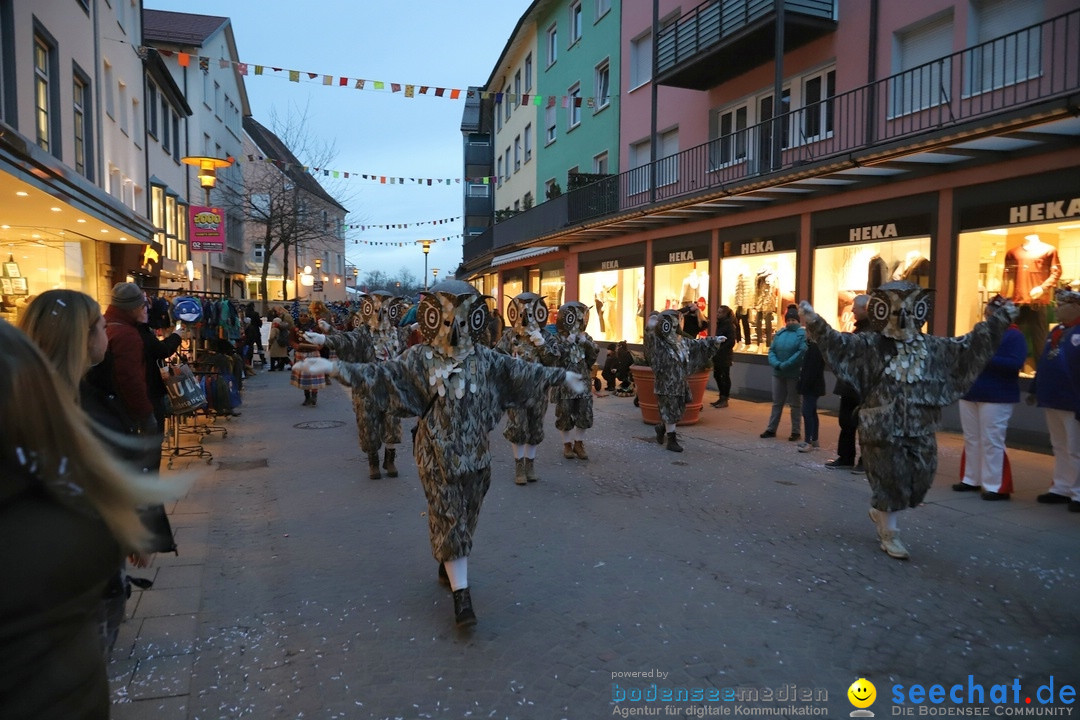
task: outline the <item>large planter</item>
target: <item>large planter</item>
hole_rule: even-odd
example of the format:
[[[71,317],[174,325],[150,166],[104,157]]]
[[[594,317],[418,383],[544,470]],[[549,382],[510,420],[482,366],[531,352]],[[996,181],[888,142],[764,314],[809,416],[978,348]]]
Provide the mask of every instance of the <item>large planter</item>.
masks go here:
[[[661,422],[657,401],[654,389],[654,374],[651,367],[640,365],[632,365],[631,370],[638,396],[639,404],[644,424],[656,425]],[[710,374],[710,370],[704,370],[688,376],[691,399],[687,404],[682,417],[676,425],[691,425],[698,422],[708,381]]]

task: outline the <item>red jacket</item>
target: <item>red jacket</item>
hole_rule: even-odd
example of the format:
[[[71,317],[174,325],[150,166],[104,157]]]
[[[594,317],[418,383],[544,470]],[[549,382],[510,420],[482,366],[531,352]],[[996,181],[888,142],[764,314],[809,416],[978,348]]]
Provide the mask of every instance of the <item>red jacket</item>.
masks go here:
[[[136,322],[128,313],[109,306],[104,314],[108,339],[108,350],[112,360],[113,378],[119,399],[131,418],[137,422],[141,421],[153,415],[154,410],[150,400],[146,377],[146,365],[144,344]]]

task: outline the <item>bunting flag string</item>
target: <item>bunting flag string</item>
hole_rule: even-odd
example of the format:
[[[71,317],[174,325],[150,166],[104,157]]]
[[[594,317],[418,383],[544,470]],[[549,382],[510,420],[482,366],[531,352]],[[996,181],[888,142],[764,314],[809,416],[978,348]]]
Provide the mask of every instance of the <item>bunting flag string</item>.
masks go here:
[[[495,176],[484,176],[457,178],[424,178],[393,176],[323,168],[289,163],[255,154],[247,154],[247,162],[267,162],[283,170],[298,169],[313,175],[320,175],[337,179],[360,179],[385,185],[419,185],[423,186],[452,185],[458,185],[462,183],[490,185],[496,181]]]
[[[409,223],[379,224],[365,224],[367,225],[354,224],[346,225],[346,229],[365,231],[374,229],[385,230],[406,229],[426,225],[441,225],[459,221],[463,218],[458,217],[426,221],[420,221]]]
[[[558,104],[563,108],[576,107],[601,108],[618,97],[612,93],[603,97],[559,96],[549,96],[530,93],[515,93],[467,90],[411,83],[389,82],[298,70],[219,58],[217,62],[220,68],[225,69],[231,66],[242,76],[268,76],[268,71],[277,76],[286,76],[290,82],[304,82],[330,86],[399,94],[406,98],[414,99],[419,96],[428,96],[453,100],[478,97],[483,100],[492,99],[497,106],[505,102],[520,105],[533,105],[537,107],[552,107]],[[209,70],[210,58],[169,50],[143,46],[136,49],[141,53],[153,51],[166,58],[175,58],[181,67],[189,67],[194,59],[205,73]]]
[[[385,241],[363,240],[353,238],[354,245],[359,244],[363,244],[372,246],[393,247],[414,247],[418,241],[413,240],[409,241]],[[463,233],[454,235],[437,238],[424,238],[432,243],[445,242],[463,238]]]

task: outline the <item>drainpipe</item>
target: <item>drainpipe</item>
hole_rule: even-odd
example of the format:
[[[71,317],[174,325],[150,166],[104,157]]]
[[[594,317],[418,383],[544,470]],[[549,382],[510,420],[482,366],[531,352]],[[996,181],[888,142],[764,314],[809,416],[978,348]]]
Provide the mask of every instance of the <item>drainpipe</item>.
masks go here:
[[[876,140],[876,125],[875,121],[877,96],[874,84],[877,78],[876,73],[878,46],[879,16],[879,0],[870,0],[869,33],[869,40],[868,53],[869,57],[867,82],[868,86],[866,128],[865,136],[870,144]]]

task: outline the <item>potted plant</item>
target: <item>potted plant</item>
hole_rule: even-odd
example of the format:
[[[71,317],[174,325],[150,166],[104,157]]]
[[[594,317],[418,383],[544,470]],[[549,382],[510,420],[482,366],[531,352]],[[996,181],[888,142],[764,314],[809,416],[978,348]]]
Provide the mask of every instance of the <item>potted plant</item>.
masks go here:
[[[650,425],[655,425],[661,422],[657,400],[654,390],[654,373],[646,358],[635,353],[635,364],[630,367],[638,397],[638,406],[641,411],[643,422]],[[687,403],[683,415],[676,425],[692,425],[699,421],[710,372],[708,367],[687,377],[691,398]]]

